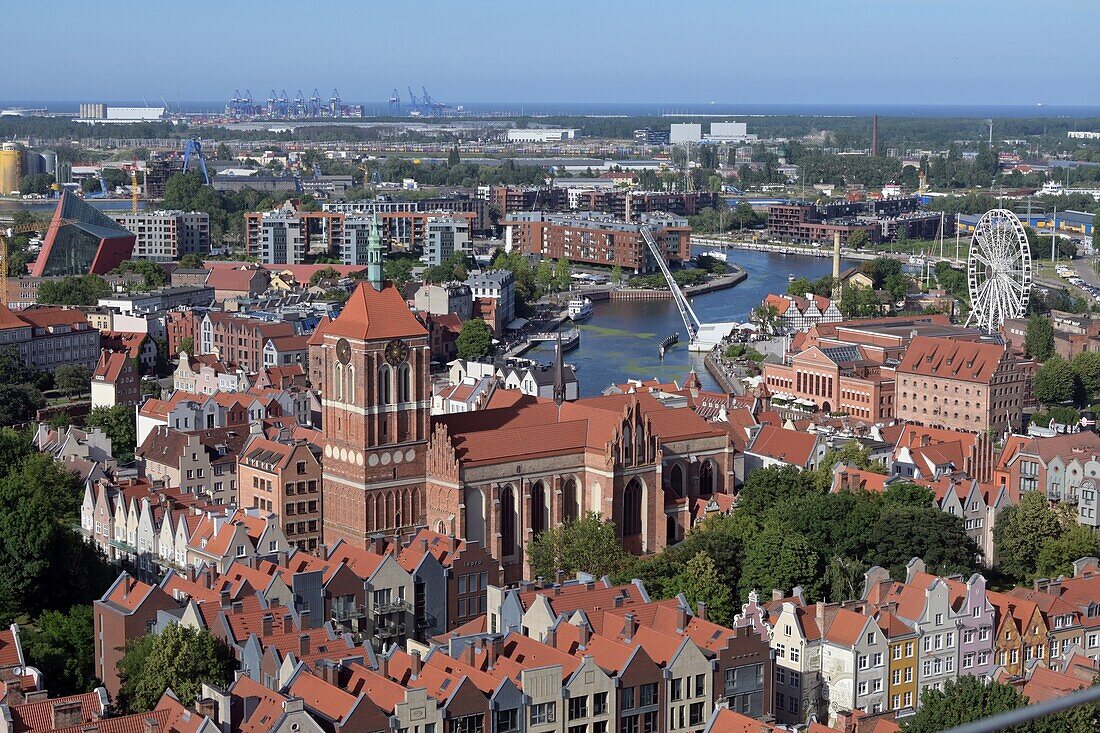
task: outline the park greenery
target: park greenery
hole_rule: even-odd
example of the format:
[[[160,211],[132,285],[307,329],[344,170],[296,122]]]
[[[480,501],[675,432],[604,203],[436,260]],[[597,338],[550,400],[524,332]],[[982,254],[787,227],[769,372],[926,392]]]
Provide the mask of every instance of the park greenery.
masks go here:
[[[0,425],[12,426],[21,424],[33,419],[37,411],[46,405],[42,390],[51,386],[51,380],[48,374],[38,372],[26,366],[16,347],[9,346],[0,349]]]
[[[39,284],[37,302],[41,304],[71,306],[87,306],[96,305],[100,299],[109,295],[112,287],[102,277],[92,274],[81,276],[69,276],[54,280],[44,280]]]
[[[129,282],[127,286],[131,292],[142,292],[164,287],[170,283],[167,271],[157,263],[147,260],[125,260],[109,274],[123,276],[131,275],[136,277]]]
[[[40,670],[47,681],[51,695],[58,696],[77,694],[92,691],[99,683],[94,671],[94,639],[93,610],[90,604],[73,605],[66,611],[47,610],[42,613],[33,624],[23,629],[21,638],[24,654],[29,664]]]

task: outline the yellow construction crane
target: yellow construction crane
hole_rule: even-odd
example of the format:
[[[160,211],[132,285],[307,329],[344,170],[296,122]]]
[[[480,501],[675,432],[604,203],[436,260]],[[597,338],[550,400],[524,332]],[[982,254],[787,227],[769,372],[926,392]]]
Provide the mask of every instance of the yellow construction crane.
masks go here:
[[[8,276],[10,252],[9,249],[9,238],[19,234],[42,231],[68,224],[75,223],[73,220],[63,219],[33,222],[13,227],[0,227],[0,302],[5,306],[9,305]]]
[[[132,213],[137,214],[139,206],[138,171],[137,161],[136,161],[129,167],[131,175],[131,191]]]

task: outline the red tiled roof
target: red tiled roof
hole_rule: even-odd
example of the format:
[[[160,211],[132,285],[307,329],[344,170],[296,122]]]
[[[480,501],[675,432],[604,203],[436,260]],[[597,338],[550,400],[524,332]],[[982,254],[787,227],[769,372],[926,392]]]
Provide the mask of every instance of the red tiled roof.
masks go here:
[[[99,718],[105,713],[99,693],[91,692],[64,697],[40,700],[11,706],[13,732],[18,733],[56,730],[52,724],[54,707],[60,704],[71,703],[79,703],[82,711],[82,722],[86,724]]]
[[[44,307],[42,308],[29,308],[20,312],[18,318],[27,323],[37,328],[44,328],[61,325],[87,324],[87,319],[84,313],[77,309],[57,307]]]
[[[98,381],[110,382],[112,383],[117,381],[126,365],[129,357],[126,353],[118,352],[102,351],[93,376]]]
[[[17,316],[7,305],[0,304],[0,330],[23,328],[29,328],[30,324]]]
[[[296,676],[289,689],[290,694],[302,698],[306,706],[322,714],[331,721],[342,722],[354,709],[358,701],[357,697],[307,672],[303,672]]]
[[[710,723],[706,729],[707,733],[778,733],[779,729],[774,726],[757,719],[749,717],[728,708],[717,708]]]
[[[768,425],[762,425],[759,431],[747,450],[754,454],[768,457],[778,461],[806,468],[812,458],[818,440],[814,434],[785,429]]]
[[[377,292],[369,283],[360,283],[348,300],[340,314],[336,319],[323,326],[324,334],[364,340],[416,337],[426,335],[425,329],[412,313],[403,297],[395,287],[388,286]],[[318,325],[317,332],[321,331],[322,326]]]
[[[392,713],[398,705],[405,701],[405,688],[389,678],[380,674],[374,670],[354,662],[347,665],[350,670],[351,675],[345,686],[348,692],[357,695],[364,694],[382,710],[388,713]]]
[[[0,669],[22,666],[23,662],[20,647],[13,631],[9,627],[0,631]]]
[[[962,381],[988,383],[998,367],[1005,352],[1001,344],[924,336],[916,336],[911,342],[897,368],[897,373],[946,378]]]

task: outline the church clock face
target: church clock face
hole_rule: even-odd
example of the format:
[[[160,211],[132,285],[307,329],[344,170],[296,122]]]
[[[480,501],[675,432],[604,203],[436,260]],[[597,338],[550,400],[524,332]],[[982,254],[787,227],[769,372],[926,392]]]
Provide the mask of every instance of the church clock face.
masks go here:
[[[385,359],[390,365],[395,366],[402,364],[407,360],[409,350],[407,345],[402,339],[393,339],[387,345],[385,349]]]
[[[349,343],[346,338],[341,338],[336,345],[336,355],[340,363],[346,364],[350,361],[351,355],[351,348]]]

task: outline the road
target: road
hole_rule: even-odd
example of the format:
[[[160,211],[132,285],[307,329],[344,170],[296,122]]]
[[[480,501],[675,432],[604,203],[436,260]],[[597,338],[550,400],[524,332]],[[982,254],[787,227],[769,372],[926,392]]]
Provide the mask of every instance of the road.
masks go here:
[[[1100,286],[1100,278],[1095,271],[1092,259],[1077,259],[1073,261],[1073,265],[1079,277],[1087,283],[1096,286]]]

